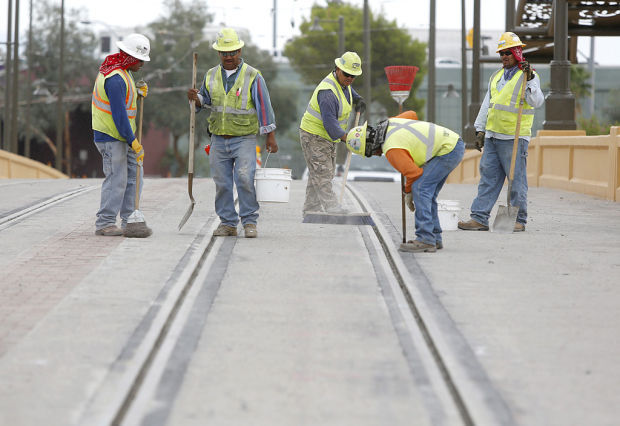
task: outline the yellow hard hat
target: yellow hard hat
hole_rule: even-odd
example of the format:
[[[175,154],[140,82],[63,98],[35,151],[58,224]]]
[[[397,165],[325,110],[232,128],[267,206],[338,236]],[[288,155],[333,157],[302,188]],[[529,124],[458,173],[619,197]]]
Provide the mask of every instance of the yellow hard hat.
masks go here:
[[[346,142],[347,149],[356,154],[360,155],[365,156],[366,139],[367,121],[362,126],[358,126],[351,129],[347,135]]]
[[[362,62],[358,54],[354,52],[346,52],[340,57],[335,59],[335,65],[343,71],[349,74],[357,76],[362,74],[361,62]]]
[[[218,32],[216,41],[214,42],[212,46],[215,50],[220,51],[228,52],[237,50],[244,46],[244,42],[240,39],[237,33],[234,29],[230,28],[224,28]]]
[[[498,44],[498,48],[496,52],[518,46],[526,46],[515,33],[511,32],[504,32],[500,37]]]

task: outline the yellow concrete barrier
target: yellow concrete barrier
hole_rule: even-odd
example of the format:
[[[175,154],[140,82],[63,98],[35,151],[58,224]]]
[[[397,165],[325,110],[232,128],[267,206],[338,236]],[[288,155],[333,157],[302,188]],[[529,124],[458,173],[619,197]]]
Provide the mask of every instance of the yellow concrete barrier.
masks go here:
[[[620,127],[611,127],[609,135],[586,136],[584,131],[559,131],[541,130],[530,140],[527,171],[529,185],[559,189],[591,195],[614,201],[620,201]],[[479,165],[481,153],[475,150],[467,150],[461,163],[448,178],[447,183],[477,183],[479,179]]]
[[[0,149],[0,179],[5,178],[27,179],[38,178],[42,178],[46,179],[53,178],[68,178],[68,176],[55,169],[41,163],[22,156],[17,155]]]

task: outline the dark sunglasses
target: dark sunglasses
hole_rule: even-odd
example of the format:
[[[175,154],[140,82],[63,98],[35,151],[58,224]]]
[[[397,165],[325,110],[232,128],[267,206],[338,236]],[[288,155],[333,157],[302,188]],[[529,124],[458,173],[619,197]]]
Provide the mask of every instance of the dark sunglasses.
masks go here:
[[[512,52],[509,50],[505,51],[500,51],[499,53],[500,57],[503,56],[508,56],[512,55]]]
[[[343,74],[346,78],[351,78],[355,79],[357,77],[354,75],[352,75],[345,72],[341,70]]]
[[[226,52],[220,51],[219,54],[224,57],[226,57],[231,56],[231,57],[236,55],[239,51],[240,50],[236,50],[234,51]]]

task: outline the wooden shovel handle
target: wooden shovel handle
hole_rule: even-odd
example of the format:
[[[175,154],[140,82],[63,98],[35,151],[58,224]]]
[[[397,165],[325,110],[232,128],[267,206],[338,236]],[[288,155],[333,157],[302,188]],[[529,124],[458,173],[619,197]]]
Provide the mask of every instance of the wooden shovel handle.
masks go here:
[[[523,79],[519,103],[519,107],[513,147],[509,176],[511,183],[514,177],[514,172],[518,147],[518,143],[520,132],[520,127],[522,116],[523,106],[524,102],[527,79],[526,73],[523,73]]]

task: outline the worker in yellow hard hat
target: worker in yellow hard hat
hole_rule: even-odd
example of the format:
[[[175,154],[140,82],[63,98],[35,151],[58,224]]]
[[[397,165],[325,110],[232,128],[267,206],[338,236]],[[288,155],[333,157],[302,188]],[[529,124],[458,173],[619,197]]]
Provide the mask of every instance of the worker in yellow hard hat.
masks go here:
[[[502,68],[493,74],[489,80],[488,89],[474,124],[476,131],[475,143],[478,150],[484,149],[480,163],[480,181],[478,187],[478,193],[471,206],[470,220],[458,222],[459,229],[485,231],[489,229],[488,223],[491,211],[500,193],[505,179],[509,174],[514,140],[517,130],[518,113],[523,79],[527,79],[521,121],[518,131],[518,149],[515,166],[510,205],[520,207],[514,228],[515,232],[524,231],[527,220],[527,182],[526,161],[535,109],[545,104],[539,76],[525,59],[522,50],[525,45],[515,33],[505,32],[499,38],[497,51],[502,62]]]
[[[346,141],[346,130],[349,118],[354,105],[356,110],[361,112],[365,107],[363,99],[351,86],[356,77],[362,74],[361,60],[356,52],[346,52],[340,57],[335,59],[335,68],[321,82],[315,89],[300,123],[300,141],[308,169],[308,180],[303,213],[314,212],[342,213],[347,212],[340,206],[332,187],[336,162],[336,142]]]
[[[398,116],[382,121],[375,126],[362,125],[354,128],[348,133],[346,141],[347,147],[353,153],[367,157],[385,155],[390,164],[406,178],[404,193],[405,203],[415,216],[415,239],[402,244],[399,250],[410,252],[434,252],[438,249],[443,248],[442,233],[438,215],[437,197],[450,173],[456,168],[463,158],[465,147],[464,142],[458,134],[444,127],[428,122],[418,121],[415,111],[406,111]]]
[[[209,161],[212,175],[216,186],[215,209],[221,222],[212,235],[216,236],[237,236],[237,223],[241,220],[245,238],[256,238],[259,205],[257,201],[254,180],[257,163],[257,134],[266,135],[266,148],[268,152],[278,152],[278,147],[275,137],[275,117],[265,81],[260,72],[243,61],[242,56],[243,42],[233,28],[223,28],[218,34],[217,39],[212,46],[219,54],[221,63],[207,71],[200,90],[190,88],[187,93],[188,100],[195,100],[198,112],[203,108],[211,109],[207,121],[211,139]],[[233,185],[236,186],[239,202],[239,213],[235,207]]]

